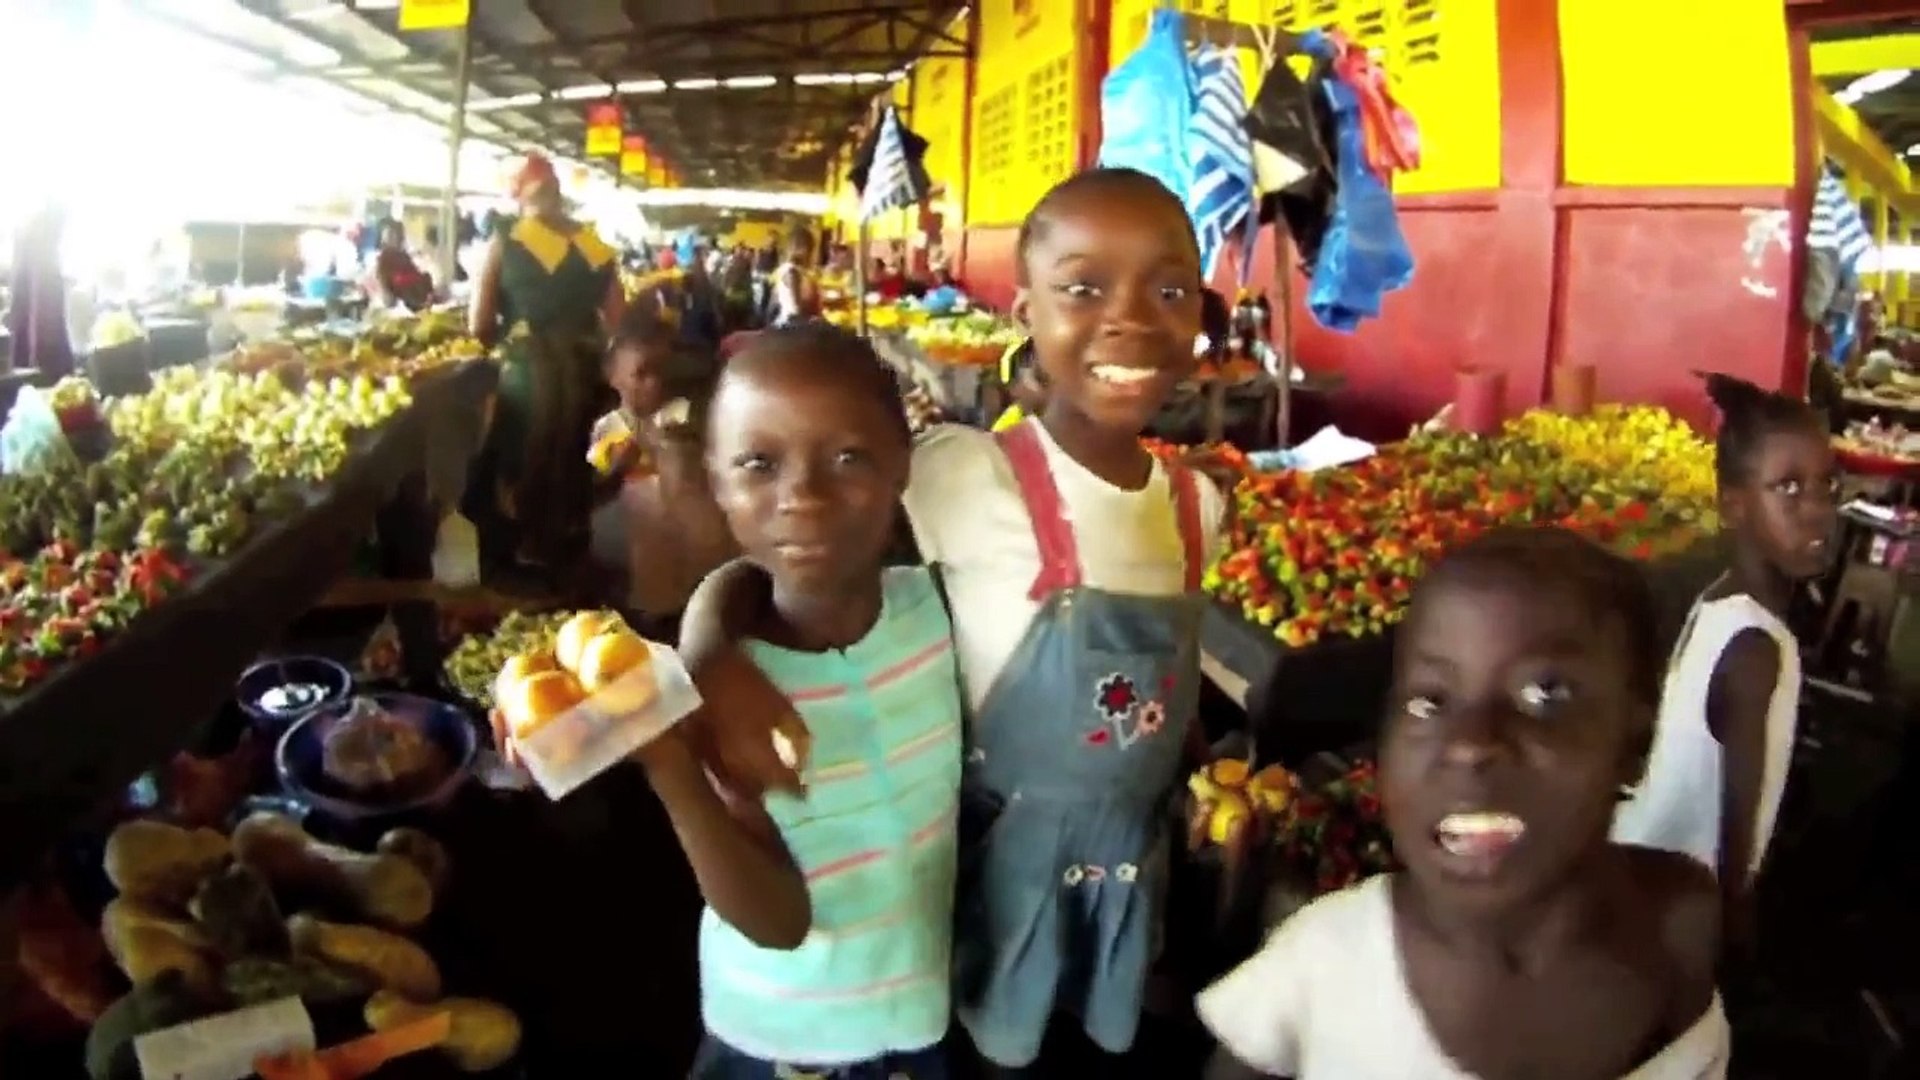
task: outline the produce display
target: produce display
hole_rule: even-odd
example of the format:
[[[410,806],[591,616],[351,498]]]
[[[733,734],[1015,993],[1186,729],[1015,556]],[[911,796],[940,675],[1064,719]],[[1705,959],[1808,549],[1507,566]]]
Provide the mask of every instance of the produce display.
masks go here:
[[[1248,761],[1236,758],[1222,758],[1196,771],[1188,779],[1189,792],[1199,804],[1211,808],[1203,825],[1206,842],[1218,845],[1230,845],[1242,831],[1280,818],[1291,803],[1298,784],[1297,777],[1282,766],[1271,765],[1254,772]]]
[[[1572,529],[1639,559],[1684,546],[1715,527],[1711,446],[1659,409],[1610,407],[1580,419],[1535,412],[1514,421],[1503,435],[1486,439],[1449,432],[1419,434],[1353,466],[1320,472],[1248,473],[1235,490],[1230,549],[1206,574],[1206,588],[1289,646],[1301,647],[1331,636],[1364,637],[1398,621],[1422,568],[1450,547],[1498,525],[1555,524]]]
[[[571,611],[533,613],[509,612],[489,631],[473,633],[461,638],[449,652],[442,665],[449,684],[464,698],[485,710],[494,707],[494,685],[496,678],[512,657],[519,654],[552,651],[560,628],[578,613]],[[615,617],[612,612],[597,612],[609,618]]]
[[[1191,774],[1187,788],[1198,804],[1209,808],[1201,841],[1223,847],[1238,842],[1244,830],[1251,830],[1259,848],[1269,851],[1282,875],[1307,883],[1313,895],[1336,891],[1366,877],[1397,868],[1377,792],[1377,765],[1362,758],[1321,783],[1310,784],[1281,766],[1268,766],[1255,773],[1246,761],[1226,757]]]
[[[1844,434],[1834,439],[1835,449],[1845,456],[1857,459],[1876,459],[1891,464],[1920,467],[1920,432],[1911,431],[1903,424],[1887,424],[1877,419],[1851,423]]]
[[[1014,324],[999,316],[986,313],[975,313],[960,317],[931,319],[909,328],[905,334],[930,360],[953,365],[991,366],[998,363],[1006,349],[1022,340],[1023,335]]]
[[[495,1003],[444,996],[439,964],[410,936],[430,917],[447,879],[449,861],[443,847],[419,829],[390,830],[369,853],[317,841],[292,819],[257,812],[226,833],[141,819],[121,824],[107,838],[103,869],[118,893],[102,913],[94,953],[87,952],[85,938],[68,935],[68,963],[41,965],[28,972],[48,997],[72,1006],[98,1001],[105,979],[90,961],[108,957],[126,991],[118,1000],[80,1015],[93,1023],[87,1046],[88,1074],[98,1079],[140,1076],[132,1042],[147,1032],[238,1008],[296,996],[311,1006],[364,1001],[364,1022],[377,1034],[440,1012],[450,1018],[439,1038],[427,1041],[462,1071],[483,1072],[505,1063],[518,1049],[521,1025],[514,1013]],[[75,990],[90,985],[91,997]]]
[[[446,308],[415,315],[384,315],[352,334],[342,334],[324,327],[305,327],[240,348],[222,364],[226,369],[247,375],[271,371],[294,385],[308,379],[365,376],[381,381],[393,377],[410,379],[447,364],[485,358],[487,350],[467,333],[465,311]]]
[[[90,653],[141,611],[177,589],[192,573],[193,559],[225,556],[245,542],[259,524],[301,508],[315,482],[323,481],[344,463],[356,434],[382,424],[412,402],[406,384],[397,377],[317,380],[296,391],[278,379],[180,367],[157,373],[149,393],[107,400],[102,409],[111,440],[97,461],[72,453],[48,456],[43,469],[0,476],[0,544],[8,557],[0,566],[0,690],[20,691],[51,672],[61,662]],[[90,390],[64,383],[54,388],[55,409],[66,419],[92,408]]]

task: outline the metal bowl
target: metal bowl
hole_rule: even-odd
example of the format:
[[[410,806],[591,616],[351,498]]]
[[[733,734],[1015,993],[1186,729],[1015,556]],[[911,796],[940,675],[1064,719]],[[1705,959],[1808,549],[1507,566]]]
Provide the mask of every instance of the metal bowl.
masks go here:
[[[363,822],[435,809],[447,803],[471,775],[480,740],[476,724],[458,706],[405,692],[365,695],[377,708],[413,727],[440,749],[447,769],[433,784],[388,798],[356,792],[326,775],[323,765],[325,740],[333,728],[351,713],[358,698],[334,702],[308,714],[289,727],[278,744],[275,756],[276,771],[286,792],[324,814],[343,822]]]
[[[233,698],[255,729],[278,735],[290,724],[320,708],[339,703],[352,695],[354,679],[345,666],[322,657],[307,654],[263,660],[248,668],[234,684]]]

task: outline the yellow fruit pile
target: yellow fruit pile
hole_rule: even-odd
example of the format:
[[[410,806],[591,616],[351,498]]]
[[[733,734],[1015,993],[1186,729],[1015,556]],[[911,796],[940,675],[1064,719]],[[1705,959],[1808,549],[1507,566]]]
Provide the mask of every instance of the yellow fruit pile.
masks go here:
[[[1506,434],[1549,447],[1570,461],[1610,473],[1619,487],[1651,489],[1669,500],[1710,503],[1715,496],[1714,448],[1685,422],[1659,406],[1606,404],[1597,406],[1589,416],[1574,417],[1546,410],[1532,410],[1506,424]]]
[[[1254,773],[1248,761],[1235,758],[1222,758],[1194,772],[1188,779],[1188,791],[1207,814],[1206,832],[1208,841],[1217,845],[1229,845],[1237,832],[1252,823],[1256,815],[1271,819],[1284,813],[1292,801],[1297,785],[1297,779],[1283,767],[1274,764]]]

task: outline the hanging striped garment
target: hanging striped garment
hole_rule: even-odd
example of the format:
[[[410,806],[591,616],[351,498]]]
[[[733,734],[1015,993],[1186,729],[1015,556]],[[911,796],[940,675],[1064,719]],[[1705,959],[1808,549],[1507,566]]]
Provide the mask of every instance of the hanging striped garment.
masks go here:
[[[1808,228],[1807,245],[1811,248],[1836,251],[1840,266],[1847,271],[1856,271],[1860,261],[1873,246],[1873,240],[1857,207],[1848,194],[1843,181],[1823,166]]]
[[[860,220],[869,221],[881,213],[910,206],[918,201],[920,195],[915,190],[901,134],[897,112],[889,106],[883,117],[861,203]]]
[[[1199,244],[1205,278],[1212,279],[1221,254],[1236,238],[1245,241],[1241,256],[1243,277],[1253,247],[1248,227],[1256,193],[1251,145],[1242,123],[1249,107],[1236,52],[1203,44],[1194,55],[1193,68],[1196,99],[1187,142],[1192,183],[1187,194],[1187,207]]]

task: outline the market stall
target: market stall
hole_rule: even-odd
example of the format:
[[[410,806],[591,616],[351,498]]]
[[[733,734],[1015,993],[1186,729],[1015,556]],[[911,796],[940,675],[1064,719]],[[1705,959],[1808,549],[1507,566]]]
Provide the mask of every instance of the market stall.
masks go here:
[[[7,646],[15,686],[0,712],[0,803],[12,824],[0,846],[0,881],[19,882],[63,833],[160,760],[182,748],[230,693],[236,673],[331,586],[384,515],[419,516],[426,494],[423,479],[432,447],[477,446],[482,403],[491,391],[496,371],[487,363],[470,363],[435,372],[412,386],[411,404],[355,441],[337,468],[299,492],[285,515],[268,517],[236,547],[155,565],[154,573],[179,574],[180,581],[129,620],[100,624],[118,631],[96,637],[91,627],[76,630],[64,663]],[[430,577],[419,553],[420,537],[390,528],[382,534],[397,576]],[[28,663],[47,666],[45,676],[23,684]],[[41,558],[35,565],[57,574],[57,564]],[[20,585],[11,582],[10,598],[21,604]],[[35,617],[16,606],[15,618]],[[426,555],[432,554],[430,516]]]
[[[1237,451],[1217,451],[1220,465],[1243,471],[1230,550],[1208,573],[1205,584],[1218,601],[1203,623],[1203,663],[1211,681],[1247,712],[1261,761],[1295,761],[1369,737],[1380,714],[1390,654],[1389,638],[1422,568],[1452,544],[1494,525],[1532,523],[1570,527],[1641,560],[1666,605],[1670,632],[1677,634],[1685,605],[1712,576],[1712,448],[1681,422],[1656,408],[1604,406],[1586,418],[1534,411],[1510,423],[1502,434],[1489,439],[1446,432],[1420,434],[1350,465],[1312,472],[1260,473]]]

